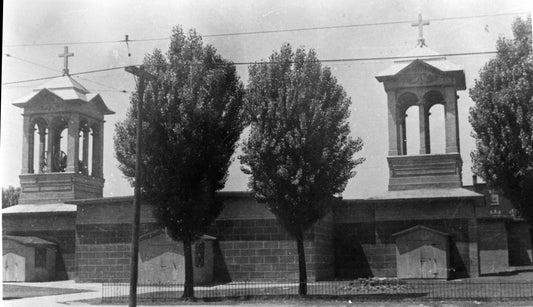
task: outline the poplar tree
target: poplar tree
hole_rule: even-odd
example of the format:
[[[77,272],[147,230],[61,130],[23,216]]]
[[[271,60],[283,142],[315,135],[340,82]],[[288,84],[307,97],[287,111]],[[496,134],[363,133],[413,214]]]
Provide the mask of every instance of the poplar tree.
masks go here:
[[[268,61],[254,64],[249,67],[249,79],[247,91],[247,104],[251,125],[251,131],[240,158],[243,165],[242,170],[250,176],[249,186],[258,201],[265,203],[281,224],[295,239],[297,244],[300,283],[299,295],[307,295],[307,277],[304,247],[304,232],[327,213],[336,196],[343,191],[348,180],[355,175],[354,167],[363,162],[363,158],[353,159],[354,154],[362,148],[362,139],[350,137],[350,127],[348,123],[350,100],[329,69],[322,67],[313,49],[308,52],[301,48],[293,52],[291,46],[286,43],[279,52],[273,52]]]
[[[206,232],[207,228],[221,212],[224,203],[216,197],[216,192],[224,187],[232,155],[244,126],[243,119],[244,88],[236,72],[235,65],[223,59],[212,45],[204,45],[201,37],[193,29],[186,35],[179,26],[173,29],[169,51],[165,57],[159,49],[144,58],[143,67],[156,79],[147,83],[143,98],[142,121],[141,189],[144,200],[152,205],[154,216],[172,239],[183,242],[185,263],[185,281],[183,298],[194,298],[193,277],[193,266],[191,248],[192,243]],[[120,169],[130,181],[134,180],[136,120],[138,91],[131,97],[131,105],[125,120],[116,125],[115,150]]]
[[[473,128],[473,135],[476,141],[476,149],[472,154],[474,172],[486,181],[489,186],[503,192],[504,196],[511,200],[521,215],[528,219],[533,226],[533,65],[532,42],[531,15],[525,20],[518,18],[513,25],[514,39],[500,38],[497,43],[497,55],[482,68],[480,74],[469,94],[476,105],[471,108],[469,120]]]

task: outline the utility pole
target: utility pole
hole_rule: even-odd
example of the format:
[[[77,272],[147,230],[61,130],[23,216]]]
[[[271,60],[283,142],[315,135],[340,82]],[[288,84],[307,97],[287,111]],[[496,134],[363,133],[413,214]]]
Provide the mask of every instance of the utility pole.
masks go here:
[[[156,77],[145,71],[143,67],[129,66],[124,69],[135,76],[138,93],[136,137],[136,150],[135,173],[134,200],[134,213],[132,229],[131,258],[130,280],[129,303],[129,307],[136,307],[137,303],[138,264],[139,243],[140,223],[141,193],[140,183],[141,173],[141,127],[142,123],[141,112],[143,105],[143,98],[147,80],[153,79]]]

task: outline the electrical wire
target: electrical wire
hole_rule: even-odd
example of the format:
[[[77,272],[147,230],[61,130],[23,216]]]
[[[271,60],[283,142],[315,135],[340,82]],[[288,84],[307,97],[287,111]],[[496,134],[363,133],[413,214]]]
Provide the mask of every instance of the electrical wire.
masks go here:
[[[317,60],[317,62],[326,63],[335,63],[351,62],[372,61],[394,60],[407,59],[412,59],[415,57],[409,56],[389,56],[387,57],[377,57],[355,58],[331,59]],[[423,59],[425,58],[444,57],[462,56],[479,55],[485,55],[498,53],[495,51],[481,51],[479,52],[448,53],[432,56],[420,56],[415,58]],[[123,69],[129,66],[118,66],[114,67],[93,70],[75,73],[71,73],[70,76],[74,76],[78,75],[94,73],[107,71]],[[10,82],[2,83],[2,85],[6,85],[22,83],[43,80],[55,78],[62,75],[58,75],[56,76],[52,76],[33,79],[14,81]],[[263,64],[275,64],[275,62],[249,61],[251,62],[232,62],[231,64],[238,66],[242,65]],[[200,63],[189,63],[189,65],[203,65]],[[139,65],[130,65],[133,66],[141,66]]]
[[[224,33],[203,35],[204,38],[215,37],[240,36],[245,35],[272,34],[277,33],[322,30],[351,28],[377,26],[379,26],[412,23],[412,20],[403,20],[399,21],[380,22],[370,23],[365,23],[345,25],[339,25],[315,27],[310,27],[296,28],[272,30]],[[45,46],[68,45],[106,44],[117,43],[124,43],[158,41],[169,40],[169,37],[159,38],[132,39],[116,40],[87,41],[57,42],[34,43],[18,44],[9,44],[3,45],[4,48],[11,47],[24,47]],[[429,21],[442,21],[468,19],[517,15],[529,14],[531,12],[523,11],[514,12],[491,14],[464,16],[425,19]]]
[[[42,64],[31,61],[15,56],[6,53],[5,55],[8,57],[27,63],[43,68],[57,72],[63,72],[61,71],[56,69]],[[121,89],[120,89],[110,86],[88,78],[79,76],[76,76],[76,78],[84,80],[98,85],[103,86],[114,91],[116,91],[126,93],[129,91]],[[98,90],[101,91],[103,90]]]

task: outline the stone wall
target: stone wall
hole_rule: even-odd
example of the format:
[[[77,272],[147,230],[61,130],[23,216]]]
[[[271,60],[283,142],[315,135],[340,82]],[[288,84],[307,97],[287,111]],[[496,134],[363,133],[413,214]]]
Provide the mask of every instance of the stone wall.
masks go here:
[[[526,221],[521,222],[509,222],[506,224],[509,255],[509,266],[528,266],[533,265],[532,248],[532,237],[530,233],[530,228]]]
[[[504,272],[509,269],[509,264],[507,239],[507,235],[505,227],[505,223],[503,220],[493,219],[478,221],[479,252],[480,274],[490,274]]]
[[[76,217],[75,213],[33,213],[31,214],[4,214],[2,217],[2,232],[7,235],[26,236],[34,236],[57,244],[58,253],[56,259],[56,275],[54,279],[58,280],[73,279],[76,273],[75,264],[75,223]]]

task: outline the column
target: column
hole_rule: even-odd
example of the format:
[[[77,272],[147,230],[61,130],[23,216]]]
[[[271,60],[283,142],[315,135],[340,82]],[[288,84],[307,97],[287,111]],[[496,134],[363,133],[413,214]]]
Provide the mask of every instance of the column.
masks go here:
[[[46,156],[47,162],[47,166],[48,172],[52,172],[56,171],[53,166],[54,146],[54,144],[56,137],[57,132],[55,127],[54,126],[52,122],[49,126],[48,141],[47,158]]]
[[[457,98],[455,89],[451,87],[447,87],[444,91],[445,107],[445,123],[446,153],[459,153],[459,136],[458,121],[457,102]]]
[[[43,167],[45,163],[47,163],[45,154],[46,148],[46,128],[43,127],[43,128],[39,130],[39,168],[38,172],[43,174]]]
[[[419,120],[420,142],[420,154],[430,154],[430,145],[429,122],[429,110],[428,106],[424,103],[425,104],[419,105]]]
[[[399,155],[400,143],[400,123],[398,122],[398,118],[396,100],[396,94],[394,90],[387,90],[388,108],[388,125],[389,147],[389,151],[388,156],[394,156]]]
[[[407,135],[406,128],[406,120],[407,114],[405,113],[401,113],[400,115],[399,113],[400,121],[399,129],[400,131],[400,155],[407,155],[407,138],[406,133]]]
[[[36,130],[33,125],[31,125],[28,137],[28,173],[32,174],[35,173],[34,164],[35,160],[34,153],[35,147],[34,149],[35,139],[35,132]]]
[[[99,132],[98,137],[98,152],[97,156],[98,158],[97,162],[98,168],[98,174],[97,172],[99,178],[103,178],[103,164],[104,156],[103,158],[104,138],[104,121],[100,122],[98,128]]]
[[[68,123],[67,161],[66,172],[71,172],[78,173],[79,147],[79,115],[75,114],[70,115]]]
[[[87,127],[85,127],[82,129],[83,137],[83,150],[82,154],[83,166],[82,173],[87,175],[88,173],[88,154],[89,136],[89,132]]]
[[[92,165],[91,176],[98,177],[98,144],[99,134],[97,130],[93,129],[92,132],[93,139],[92,146]]]
[[[22,169],[21,174],[25,174],[29,173],[30,167],[30,154],[29,156],[30,148],[30,134],[34,135],[32,130],[30,119],[30,118],[25,116],[23,122],[23,135],[22,158]]]

